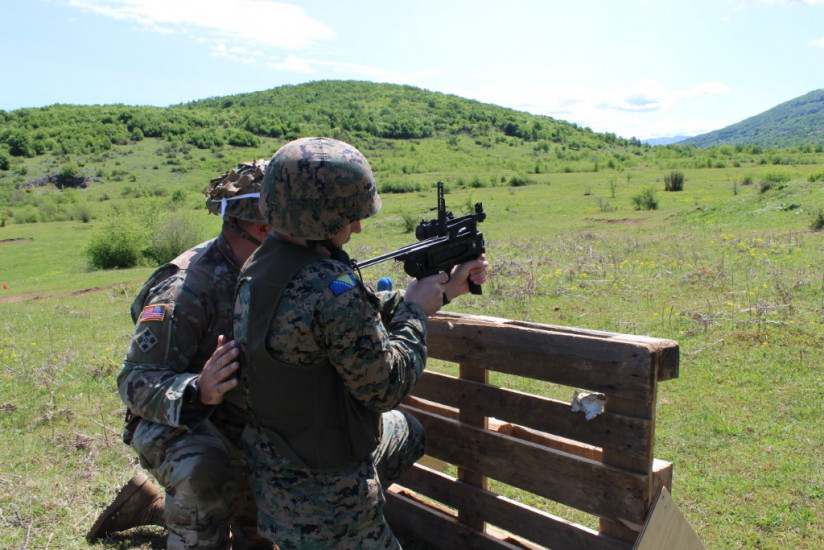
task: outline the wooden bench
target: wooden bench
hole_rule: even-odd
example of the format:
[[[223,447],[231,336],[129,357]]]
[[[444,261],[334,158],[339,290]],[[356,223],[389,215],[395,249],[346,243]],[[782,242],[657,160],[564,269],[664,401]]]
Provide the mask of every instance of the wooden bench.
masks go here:
[[[676,341],[460,314],[441,313],[431,319],[428,341],[429,358],[458,364],[458,377],[427,371],[402,408],[418,417],[426,431],[426,457],[387,492],[386,516],[396,533],[405,539],[419,541],[432,548],[473,548],[632,549],[661,487],[671,490],[672,465],[653,457],[657,382],[678,377],[679,349]],[[569,401],[542,397],[489,384],[489,371],[569,386]],[[573,412],[574,392],[579,389],[604,395],[603,412],[588,421],[583,412]],[[544,499],[590,515],[597,529],[549,513],[526,503]],[[488,489],[488,478],[518,490],[518,499],[505,497]],[[425,464],[451,464],[451,476],[441,471],[450,469]]]

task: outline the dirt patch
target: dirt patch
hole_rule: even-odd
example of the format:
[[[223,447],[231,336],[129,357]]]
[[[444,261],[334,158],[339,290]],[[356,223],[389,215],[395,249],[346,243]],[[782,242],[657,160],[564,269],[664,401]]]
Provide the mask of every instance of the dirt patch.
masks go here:
[[[632,218],[610,219],[586,218],[587,221],[606,223],[629,224],[636,224],[643,223],[649,220],[642,218]]]
[[[35,293],[25,293],[8,296],[0,296],[0,304],[5,303],[16,303],[24,301],[41,301],[57,299],[72,296],[79,296],[115,288],[122,288],[126,283],[119,283],[117,284],[88,288],[66,293],[45,296]]]
[[[33,241],[33,238],[10,238],[6,239],[0,239],[0,244],[8,244],[25,242],[29,242]]]

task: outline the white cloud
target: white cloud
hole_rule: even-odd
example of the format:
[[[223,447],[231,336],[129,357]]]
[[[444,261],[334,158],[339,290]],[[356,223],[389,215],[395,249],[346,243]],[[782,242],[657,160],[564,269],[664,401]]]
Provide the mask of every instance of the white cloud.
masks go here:
[[[435,74],[431,71],[416,71],[408,72],[391,70],[353,63],[329,61],[318,61],[318,65],[324,65],[328,67],[342,78],[348,78],[365,79],[377,82],[405,84],[424,81]]]
[[[638,137],[642,139],[680,134],[692,136],[727,125],[702,118],[698,119],[679,114],[688,108],[690,103],[699,99],[728,95],[732,90],[721,82],[708,82],[699,84],[690,88],[670,90],[657,80],[645,79],[621,89],[595,89],[583,87],[572,88],[509,86],[448,90],[449,93],[532,113],[550,116],[557,119],[575,123],[598,132],[612,132],[624,137]]]
[[[283,62],[279,63],[267,63],[269,67],[274,68],[281,71],[302,73],[306,74],[314,72],[314,71],[309,62],[294,55],[289,54]]]
[[[812,45],[815,46],[819,47],[824,48],[824,37],[822,37],[812,42]]]
[[[217,43],[210,46],[211,55],[218,57],[229,59],[236,62],[247,65],[254,64],[256,56],[250,53],[244,48],[240,46],[228,46],[224,43]]]
[[[66,5],[114,19],[132,21],[150,30],[161,32],[168,32],[197,29],[202,32],[244,43],[252,43],[292,50],[307,48],[318,42],[335,38],[334,30],[308,16],[300,6],[263,0],[64,0]]]

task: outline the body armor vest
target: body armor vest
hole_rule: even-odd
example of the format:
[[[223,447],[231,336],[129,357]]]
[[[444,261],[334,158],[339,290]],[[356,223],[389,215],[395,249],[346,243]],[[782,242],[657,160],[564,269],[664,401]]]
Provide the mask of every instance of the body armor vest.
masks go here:
[[[261,246],[245,265],[242,280],[251,285],[245,345],[241,345],[244,384],[251,411],[259,428],[283,456],[297,465],[315,469],[338,469],[353,465],[365,459],[376,448],[380,438],[380,413],[368,410],[349,393],[329,360],[313,365],[291,365],[271,356],[266,347],[266,336],[284,290],[293,277],[307,264],[323,257],[308,248],[270,237]]]

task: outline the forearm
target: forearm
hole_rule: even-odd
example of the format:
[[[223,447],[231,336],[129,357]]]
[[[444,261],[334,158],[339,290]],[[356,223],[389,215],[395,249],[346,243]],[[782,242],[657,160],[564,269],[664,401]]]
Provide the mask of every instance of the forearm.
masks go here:
[[[208,411],[204,409],[200,415],[192,415],[192,407],[187,407],[184,397],[186,388],[198,375],[191,373],[179,373],[171,369],[165,369],[155,365],[142,365],[126,361],[117,379],[118,392],[122,400],[132,413],[152,422],[178,427],[189,427],[202,421],[207,415]]]
[[[388,334],[380,346],[367,350],[357,359],[360,368],[353,367],[353,375],[348,377],[347,384],[355,397],[369,409],[379,412],[389,411],[397,407],[410,393],[420,378],[425,367],[426,359],[426,347],[425,342],[428,320],[422,309],[417,305],[406,303],[399,307],[388,325]]]

